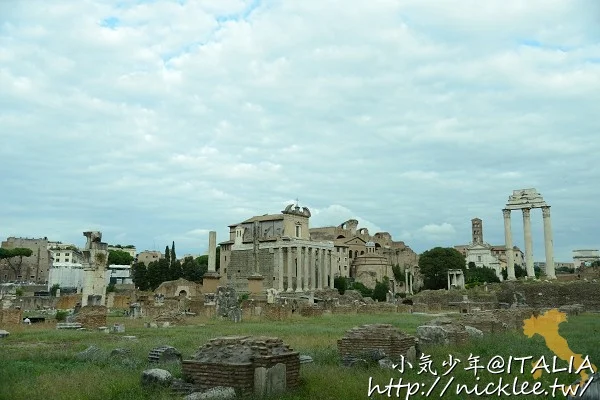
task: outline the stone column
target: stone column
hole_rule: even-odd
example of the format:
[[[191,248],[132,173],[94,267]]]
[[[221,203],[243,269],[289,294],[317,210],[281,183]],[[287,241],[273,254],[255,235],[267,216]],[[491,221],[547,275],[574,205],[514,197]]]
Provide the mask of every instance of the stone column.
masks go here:
[[[297,269],[296,288],[295,292],[301,292],[303,291],[302,270],[303,266],[302,253],[302,246],[297,246]]]
[[[413,293],[414,295],[413,290],[413,280],[414,278],[412,272],[409,277],[409,287],[411,296]]]
[[[334,289],[335,286],[334,279],[335,274],[333,270],[333,266],[336,264],[335,261],[337,258],[336,259],[334,251],[330,250],[329,253],[329,260],[330,266],[329,273],[330,271],[329,280],[329,287],[333,289]]]
[[[321,264],[322,260],[321,253],[322,255],[321,249],[317,249],[316,254],[316,289],[321,290],[322,288],[322,269]]]
[[[303,289],[306,291],[310,290],[309,289],[309,273],[310,269],[309,246],[305,247],[304,255],[303,270]]]
[[[546,265],[546,276],[550,279],[556,279],[554,262],[553,255],[553,243],[551,223],[550,212],[550,206],[542,207],[543,218],[544,234],[545,247]]]
[[[448,288],[449,291],[451,289],[451,285],[450,272],[449,272],[447,276]]]
[[[531,209],[525,208],[521,211],[523,212],[524,234],[525,251],[526,265],[527,274],[529,278],[535,278],[535,273],[533,263],[533,251],[531,230],[531,226],[530,213]]]
[[[516,280],[514,268],[514,258],[512,238],[511,225],[511,209],[503,209],[504,222],[505,236],[505,245],[507,265],[507,276],[508,280]]]
[[[278,290],[283,293],[284,289],[284,252],[283,247],[277,248],[278,252],[278,276],[279,280],[278,285]]]
[[[404,269],[405,275],[405,290],[406,294],[410,294],[409,285],[409,272],[407,268]]]
[[[293,285],[292,281],[293,273],[292,275],[293,263],[293,255],[292,248],[293,247],[289,246],[287,247],[288,257],[287,280],[287,286],[286,292],[292,292],[293,290]]]
[[[212,272],[212,273],[216,272],[216,232],[214,231],[210,231],[209,234],[209,243],[208,266],[208,273]]]
[[[314,248],[312,250],[312,256],[311,268],[312,270],[311,275],[312,285],[311,283],[311,288],[313,291],[317,289],[317,255],[318,249]]]
[[[334,285],[330,285],[330,278],[332,274],[331,254],[329,250],[325,250],[325,260],[326,264],[325,273],[325,287],[328,288],[332,288],[333,286]]]

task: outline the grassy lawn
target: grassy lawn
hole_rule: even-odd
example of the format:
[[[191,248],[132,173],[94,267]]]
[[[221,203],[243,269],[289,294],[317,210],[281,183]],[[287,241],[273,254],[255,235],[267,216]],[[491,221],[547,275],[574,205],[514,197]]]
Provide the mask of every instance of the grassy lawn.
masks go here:
[[[436,378],[428,373],[418,374],[419,366],[404,372],[385,370],[375,367],[371,369],[351,369],[340,367],[336,344],[345,331],[355,326],[370,323],[389,323],[408,333],[414,334],[417,326],[432,318],[421,315],[402,314],[330,315],[314,318],[297,317],[285,322],[247,321],[237,324],[226,321],[191,319],[189,325],[160,329],[143,328],[143,322],[115,317],[109,319],[109,324],[125,323],[126,334],[108,334],[97,332],[56,330],[53,325],[10,327],[11,336],[0,340],[0,399],[22,400],[87,399],[161,399],[174,398],[169,393],[143,390],[140,386],[141,371],[148,368],[147,355],[152,348],[162,345],[171,345],[180,350],[186,359],[211,338],[226,335],[263,335],[279,337],[300,353],[312,356],[315,363],[303,365],[301,370],[302,388],[277,398],[286,399],[367,399],[370,377],[373,384],[387,385],[392,377],[397,384],[400,377],[405,382],[424,383],[423,390],[427,392]],[[440,398],[440,391],[449,379],[454,378],[453,383],[442,399],[485,398],[502,398],[507,396],[453,394],[456,384],[474,385],[477,381],[472,371],[465,371],[470,353],[480,357],[484,364],[495,355],[507,357],[532,356],[537,359],[544,354],[552,364],[552,356],[541,337],[528,338],[516,333],[489,335],[459,347],[436,347],[422,350],[433,359],[433,367],[441,375],[448,368],[441,365],[451,354],[461,361],[451,373],[441,377],[435,390],[428,396],[420,395],[421,390],[410,398]],[[588,355],[593,363],[600,367],[600,315],[587,314],[569,318],[561,327],[560,332],[575,353]],[[107,356],[112,349],[122,348],[131,349],[135,362],[125,364],[101,358],[94,360],[79,360],[75,355],[92,345],[99,347]],[[536,382],[527,370],[525,374],[495,375],[480,370],[480,388],[491,382],[497,382],[500,376],[511,385],[514,378]],[[539,380],[546,389],[556,378],[560,384],[571,384],[577,377],[575,373],[543,374]],[[373,394],[372,398],[398,398],[395,388],[389,394]],[[167,367],[176,377],[181,375],[180,368],[173,366]],[[136,341],[123,339],[122,335],[136,335]],[[406,399],[406,389],[402,389],[399,398]],[[536,396],[510,396],[530,399]],[[567,366],[565,362],[560,361],[559,367]],[[513,369],[519,370],[520,365],[514,364]],[[531,362],[526,362],[526,367],[531,369]]]

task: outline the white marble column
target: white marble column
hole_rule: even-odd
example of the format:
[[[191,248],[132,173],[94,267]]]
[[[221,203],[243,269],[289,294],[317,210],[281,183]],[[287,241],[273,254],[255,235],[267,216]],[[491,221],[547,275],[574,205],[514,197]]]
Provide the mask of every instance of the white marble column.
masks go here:
[[[295,292],[301,292],[303,291],[302,270],[303,266],[302,251],[302,246],[297,246],[297,269],[296,288]]]
[[[546,263],[546,268],[545,275],[550,279],[556,279],[554,262],[553,255],[553,243],[551,222],[550,211],[550,206],[542,207],[543,218],[544,234],[545,249]]]
[[[525,252],[526,266],[527,274],[529,278],[535,278],[535,273],[533,263],[533,250],[531,228],[531,224],[530,213],[531,209],[527,208],[522,209],[523,214],[524,234]]]
[[[325,250],[325,260],[324,260],[326,265],[325,269],[324,284],[325,288],[331,288],[330,283],[331,269],[332,271],[331,260],[330,250]]]
[[[329,278],[329,284],[330,288],[334,289],[335,288],[334,277],[335,275],[334,270],[335,264],[336,266],[335,260],[337,260],[337,256],[336,258],[335,255],[334,251],[329,250],[329,263],[330,267],[329,272],[330,273]]]
[[[280,247],[277,249],[278,253],[278,276],[279,280],[278,285],[278,289],[281,293],[282,292],[284,291],[284,256],[283,251],[284,253],[283,247]]]
[[[410,293],[409,286],[409,272],[407,268],[404,269],[405,275],[405,293],[408,294]]]
[[[317,289],[322,290],[323,287],[322,284],[323,269],[322,264],[323,259],[322,255],[323,253],[322,249],[318,249],[317,254]]]
[[[450,273],[448,273],[447,278],[448,285],[447,287],[449,291],[451,288],[451,282]]]
[[[503,209],[504,222],[505,236],[505,247],[507,266],[507,276],[508,280],[516,280],[514,266],[514,256],[512,239],[511,222],[511,209]]]
[[[309,247],[305,247],[304,255],[303,270],[303,289],[306,291],[310,290],[309,289],[309,281],[310,261],[309,257],[310,255],[309,251]]]
[[[312,289],[313,291],[317,289],[318,289],[317,280],[317,275],[318,269],[317,271],[318,253],[318,249],[314,248],[313,249],[312,253],[313,257],[311,264],[312,271],[311,273],[312,285]]]
[[[287,256],[288,261],[287,276],[287,287],[286,292],[292,292],[293,290],[293,282],[292,284],[293,272],[294,262],[292,248],[291,246],[287,246],[286,249],[288,253],[288,258]]]

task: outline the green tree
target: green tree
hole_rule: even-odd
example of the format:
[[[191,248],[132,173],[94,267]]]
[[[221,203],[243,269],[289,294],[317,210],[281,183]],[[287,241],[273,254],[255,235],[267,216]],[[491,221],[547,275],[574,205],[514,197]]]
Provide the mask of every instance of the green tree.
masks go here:
[[[495,270],[484,266],[482,267],[476,267],[472,268],[469,264],[469,268],[466,272],[465,280],[465,284],[471,287],[480,285],[486,282],[489,283],[500,282],[500,280],[496,274]]]
[[[398,282],[405,282],[405,270],[402,270],[399,264],[397,264],[392,267],[392,269],[395,281]]]
[[[55,284],[50,288],[50,292],[51,296],[55,297],[57,292],[60,288],[60,286],[59,284]]]
[[[169,267],[169,280],[175,280],[179,279],[183,277],[183,271],[181,262],[178,260],[174,260],[176,261],[172,261]]]
[[[147,275],[148,287],[150,290],[154,290],[162,283],[166,281],[170,280],[170,273],[169,262],[164,258],[154,261],[149,264],[147,270]]]
[[[372,296],[371,296],[374,300],[382,302],[387,300],[387,294],[390,290],[390,282],[388,277],[383,277],[383,281],[381,282],[376,282],[375,288],[373,289]]]
[[[206,273],[208,264],[199,264],[199,257],[195,259],[190,256],[184,259],[182,265],[182,277],[187,280],[200,283],[204,274]]]
[[[460,269],[465,270],[465,258],[459,251],[453,248],[448,248],[437,247],[426,251],[419,256],[419,268],[420,272],[423,277],[424,289],[436,290],[447,288],[447,281],[448,283],[447,273],[449,269]]]
[[[171,264],[175,263],[177,260],[175,249],[175,244],[173,240],[171,250]]]
[[[527,273],[526,269],[521,266],[517,264],[514,264],[515,277],[518,279],[520,278],[527,277]],[[508,272],[506,268],[502,270],[503,279],[505,280],[509,279],[508,278]]]
[[[170,253],[169,246],[166,246],[165,251],[165,258],[170,264],[171,258]]]
[[[15,279],[19,276],[23,276],[22,270],[23,268],[22,261],[23,263],[23,257],[30,257],[34,252],[30,249],[24,248],[20,248],[8,249],[0,248],[0,260],[4,260],[10,269],[14,273]]]
[[[136,287],[140,290],[145,291],[149,289],[148,275],[148,271],[146,266],[143,262],[138,262],[132,265],[132,279]]]
[[[352,285],[352,290],[356,290],[356,291],[360,292],[363,297],[372,297],[373,295],[373,290],[367,287],[362,283],[357,281],[355,281]]]
[[[107,294],[113,292],[115,292],[116,288],[115,289],[116,284],[114,282],[110,282],[107,286],[106,288],[106,292]]]
[[[591,267],[600,267],[600,260],[595,260],[597,261],[594,261],[591,263]]]
[[[109,250],[108,259],[108,265],[131,265],[135,258],[127,252],[122,250]]]
[[[334,288],[337,289],[340,295],[344,295],[344,294],[347,289],[349,285],[349,279],[346,277],[339,276],[334,278]]]

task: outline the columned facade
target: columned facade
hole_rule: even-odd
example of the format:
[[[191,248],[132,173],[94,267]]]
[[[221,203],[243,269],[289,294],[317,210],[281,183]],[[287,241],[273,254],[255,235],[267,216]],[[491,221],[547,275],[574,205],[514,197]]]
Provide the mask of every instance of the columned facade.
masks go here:
[[[542,208],[544,231],[544,239],[546,263],[546,274],[549,279],[556,279],[553,255],[553,247],[552,232],[550,216],[550,206],[547,205],[541,195],[534,189],[513,190],[513,195],[509,196],[509,200],[504,210],[503,208],[504,219],[508,280],[516,280],[514,270],[514,260],[510,216],[512,210],[522,210],[523,216],[524,237],[525,245],[525,257],[527,274],[529,278],[535,278],[535,272],[533,264],[533,251],[530,214],[532,208]]]

